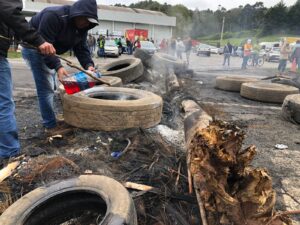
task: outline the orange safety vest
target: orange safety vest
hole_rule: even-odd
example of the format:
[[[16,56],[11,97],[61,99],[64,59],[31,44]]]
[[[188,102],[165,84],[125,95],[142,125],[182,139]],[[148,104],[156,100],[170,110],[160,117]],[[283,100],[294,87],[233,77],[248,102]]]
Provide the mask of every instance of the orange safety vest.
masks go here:
[[[244,54],[245,56],[249,56],[251,53],[252,48],[252,44],[249,44],[247,42],[244,46]]]

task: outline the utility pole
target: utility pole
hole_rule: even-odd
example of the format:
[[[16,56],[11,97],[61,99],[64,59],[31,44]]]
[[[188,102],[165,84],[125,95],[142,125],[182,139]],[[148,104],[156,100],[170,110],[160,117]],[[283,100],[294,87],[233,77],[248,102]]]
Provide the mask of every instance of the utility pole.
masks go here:
[[[222,27],[221,31],[220,44],[221,46],[223,39],[224,25],[225,23],[225,16],[223,16]]]

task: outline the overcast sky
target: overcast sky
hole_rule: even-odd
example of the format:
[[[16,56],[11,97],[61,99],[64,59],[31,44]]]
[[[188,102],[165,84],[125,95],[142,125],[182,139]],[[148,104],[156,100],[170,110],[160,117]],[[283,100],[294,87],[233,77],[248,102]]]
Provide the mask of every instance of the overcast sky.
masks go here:
[[[281,0],[184,0],[186,1],[178,0],[156,0],[161,3],[162,3],[166,2],[173,5],[178,4],[182,4],[191,9],[193,9],[197,8],[201,10],[208,9],[208,8],[214,10],[218,9],[218,5],[221,5],[227,9],[229,9],[237,7],[240,5],[250,4],[252,5],[257,2],[260,1],[264,2],[264,4],[267,8],[276,4]],[[97,0],[99,4],[111,5],[115,5],[113,4],[119,3],[127,5],[131,3],[137,2],[140,0],[129,0],[125,1],[119,0]],[[285,4],[288,6],[292,5],[297,1],[295,0],[284,0]]]

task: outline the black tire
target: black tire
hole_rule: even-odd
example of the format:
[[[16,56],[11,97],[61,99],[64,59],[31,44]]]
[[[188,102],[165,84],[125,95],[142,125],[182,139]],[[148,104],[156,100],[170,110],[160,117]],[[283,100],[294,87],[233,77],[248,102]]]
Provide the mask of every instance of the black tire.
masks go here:
[[[12,205],[0,216],[0,225],[44,225],[61,224],[73,218],[75,213],[79,213],[83,210],[96,210],[97,213],[103,213],[103,218],[101,224],[113,225],[114,224],[120,224],[137,225],[137,216],[133,201],[128,192],[119,182],[109,177],[93,175],[83,175],[76,178],[66,180],[50,184],[46,186],[38,188],[27,194]]]
[[[141,59],[142,62],[144,66],[149,67],[151,67],[151,61],[152,55],[150,54],[146,51],[142,49],[139,49],[138,47],[134,53],[134,57]]]
[[[142,63],[140,59],[136,58],[131,58],[129,59],[124,59],[109,63],[103,66],[100,72],[105,76],[114,76],[118,77],[122,79],[123,84],[129,83],[129,82],[133,81],[142,75],[144,71],[144,68]]]
[[[64,95],[63,104],[64,118],[65,122],[73,126],[85,129],[99,130],[104,131],[113,131],[122,130],[130,128],[148,128],[156,125],[161,121],[162,111],[162,99],[161,97],[150,92],[136,89],[107,87],[95,87],[72,95]]]

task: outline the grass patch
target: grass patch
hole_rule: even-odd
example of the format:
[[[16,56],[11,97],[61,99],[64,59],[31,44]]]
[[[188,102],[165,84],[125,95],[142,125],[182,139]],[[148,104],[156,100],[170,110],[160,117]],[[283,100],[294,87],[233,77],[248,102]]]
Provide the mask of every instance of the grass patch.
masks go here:
[[[240,45],[246,41],[246,40],[250,38],[254,44],[257,44],[261,42],[275,42],[280,41],[281,37],[293,37],[296,35],[282,34],[264,36],[260,36],[260,31],[258,30],[252,30],[254,31],[250,31],[234,32],[236,33],[230,32],[225,32],[223,36],[224,37],[221,46],[224,46],[228,41],[232,44],[236,46],[242,46]],[[214,34],[216,35],[212,35],[201,37],[199,38],[200,42],[215,46],[217,46],[220,41],[220,34]]]
[[[10,51],[8,53],[8,58],[22,58],[22,54],[20,52]]]

